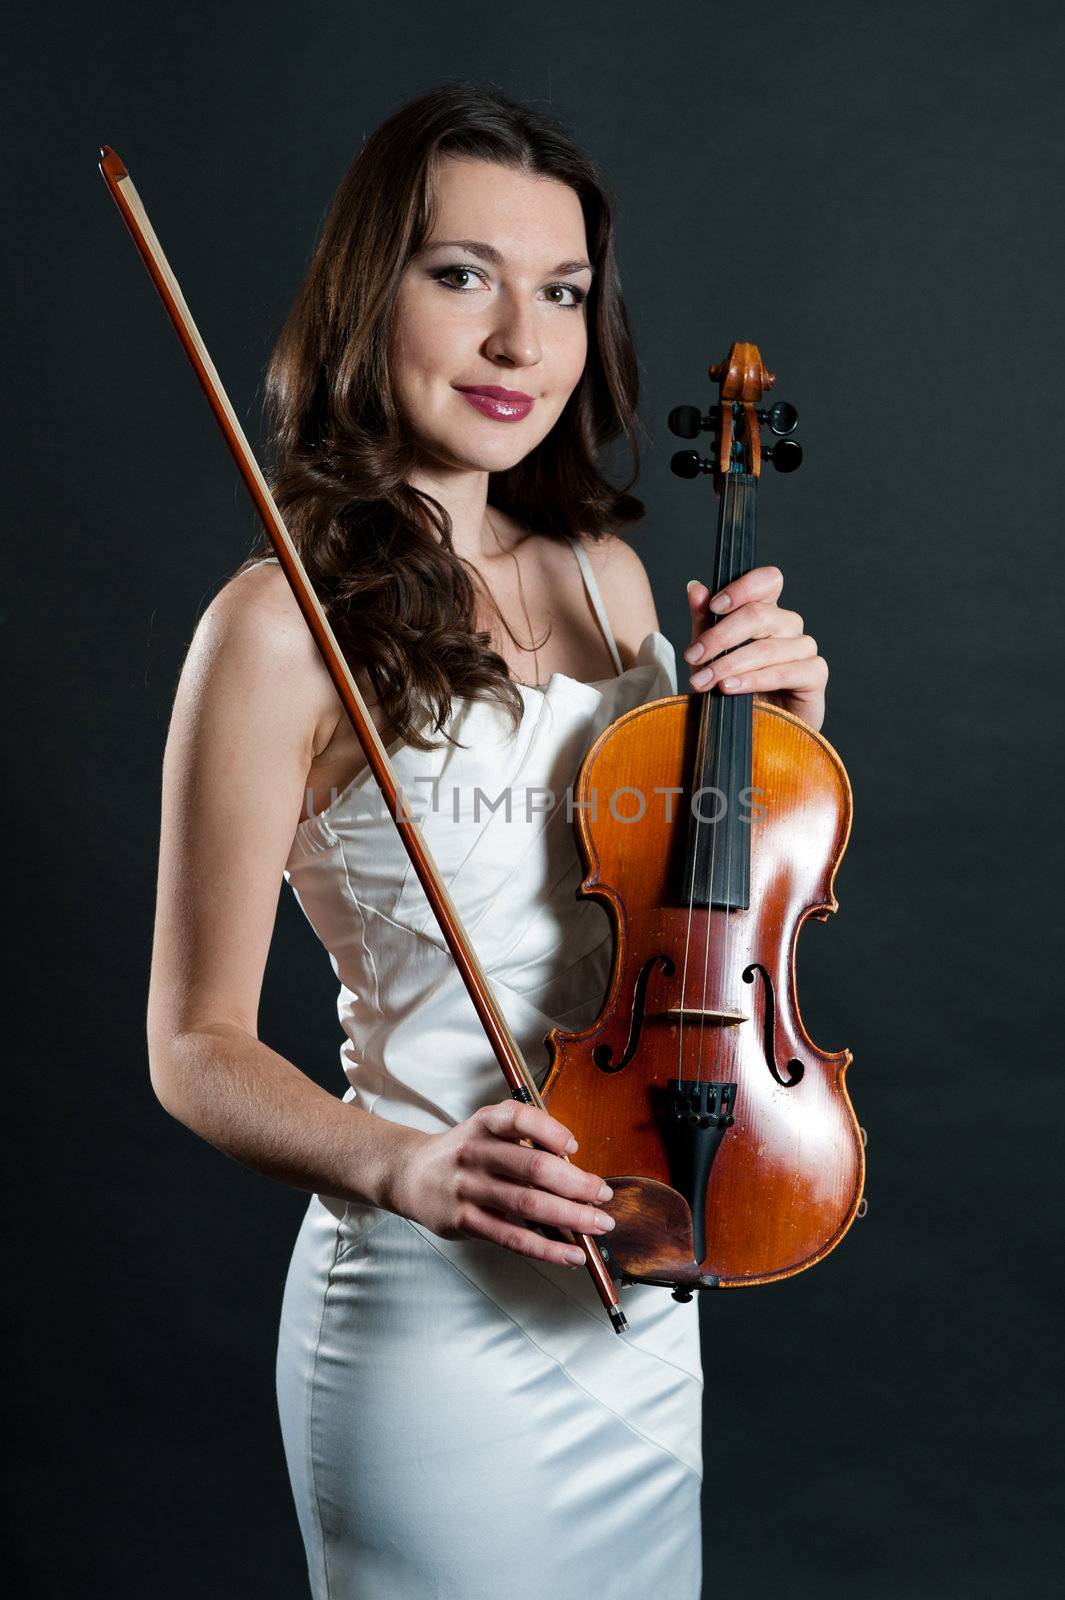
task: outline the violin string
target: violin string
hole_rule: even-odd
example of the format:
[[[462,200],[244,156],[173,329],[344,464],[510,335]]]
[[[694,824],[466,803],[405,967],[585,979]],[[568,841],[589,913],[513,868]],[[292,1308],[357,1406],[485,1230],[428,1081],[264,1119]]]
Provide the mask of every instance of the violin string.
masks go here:
[[[708,900],[704,922],[702,987],[700,1001],[699,1032],[696,1066],[696,1083],[702,1083],[706,1025],[706,1008],[710,943],[713,935],[714,914],[713,899],[718,821],[702,822],[698,825],[709,830]],[[711,729],[711,742],[710,760],[707,764],[710,779],[710,804],[716,809],[720,767],[724,706],[719,692],[713,686],[706,692],[710,700],[709,720]],[[729,558],[725,543],[730,522],[730,476],[726,476],[722,489],[721,525],[722,531],[721,558],[715,578],[714,591],[720,588],[723,574],[729,570]],[[706,801],[705,794],[700,800],[699,816]]]
[[[733,980],[733,948],[737,938],[731,906],[727,897],[730,889],[734,839],[738,841],[738,817],[733,817],[733,785],[737,776],[738,732],[741,716],[746,718],[746,708],[740,695],[730,696],[730,757],[728,770],[730,783],[725,819],[726,829],[726,861],[725,868],[726,896],[720,970],[723,985],[719,1000],[723,1006],[733,998],[731,987]],[[720,1024],[716,1036],[714,1075],[720,1080],[734,1075],[719,1064],[722,1053],[730,1058],[735,1054],[736,1040],[730,1024]],[[736,490],[741,503],[741,557],[746,572],[749,556],[747,519],[751,503],[749,487],[745,485],[742,491]]]
[[[716,922],[713,899],[718,830],[723,824],[726,829],[725,896],[723,905],[718,908],[722,928],[721,953],[718,970],[722,977],[730,970],[728,957],[732,939],[730,892],[733,836],[731,792],[726,793],[721,784],[726,772],[734,777],[736,769],[738,733],[738,707],[734,704],[725,712],[725,696],[719,689],[711,688],[707,719],[710,742],[710,790],[715,806],[723,799],[724,810],[714,821],[703,819],[701,802],[695,817],[696,845],[692,852],[692,871],[688,889],[687,926],[680,992],[680,1021],[678,1033],[678,1084],[683,1081],[683,1041],[688,969],[694,914],[694,889],[702,847],[702,830],[709,828],[708,904],[706,908],[703,977],[695,1076],[696,1084],[702,1083],[708,994],[710,942]],[[727,473],[722,487],[721,531],[721,561],[715,588],[722,588],[721,577],[734,575],[737,534],[737,501],[740,497],[735,473]],[[718,1071],[723,1023],[716,1024],[714,1032],[715,1049],[711,1077]],[[724,754],[726,714],[728,718],[728,762],[726,770]],[[748,510],[748,495],[742,497],[743,514]]]
[[[714,781],[715,803],[721,802],[724,808],[713,826],[715,852],[719,829],[725,829],[724,900],[717,913],[716,924],[721,930],[716,970],[719,976],[719,992],[714,996],[716,1005],[723,1003],[725,996],[724,986],[730,969],[728,957],[731,938],[730,904],[732,845],[732,805],[731,780],[735,774],[737,711],[735,701],[718,689],[721,730],[718,740]],[[735,475],[730,473],[727,480],[728,498],[727,517],[723,507],[724,542],[727,537],[727,556],[723,564],[730,582],[736,567],[736,530],[739,514],[736,503],[740,498]],[[713,904],[713,878],[711,874],[711,906],[707,920],[707,934],[704,964],[703,1023],[707,1009],[710,937],[715,924]],[[724,1024],[717,1022],[713,1032],[713,1062],[709,1070],[710,1082],[718,1075]],[[726,764],[724,748],[724,726],[727,718],[728,729],[728,760]],[[702,1060],[700,1051],[700,1079],[702,1074]]]
[[[700,848],[700,818],[695,815],[695,837],[690,856],[691,870],[687,891],[688,897],[684,955],[682,966],[679,999],[679,1021],[677,1051],[677,1081],[678,1091],[683,1081],[685,1013],[687,985],[687,976],[693,924],[694,891]]]
[[[694,813],[694,842],[690,853],[691,871],[687,891],[688,897],[684,955],[679,994],[679,1021],[677,1055],[677,1088],[683,1083],[684,1055],[684,1033],[688,991],[687,984],[694,918],[694,891],[703,849],[704,830],[709,827],[710,859],[708,877],[710,886],[709,901],[706,909],[704,959],[704,1010],[706,985],[705,966],[711,929],[714,861],[716,841],[716,824],[705,822],[702,812],[702,797]],[[707,692],[701,708],[704,738],[697,749],[708,769],[719,756],[720,736],[720,696],[711,688]],[[695,1065],[695,1083],[701,1083],[703,1039],[706,1018],[701,1014]],[[728,526],[729,478],[727,474],[722,489],[721,527],[724,531]],[[715,577],[714,592],[721,587],[720,578],[726,567],[723,560]],[[710,761],[706,760],[708,740],[710,747]],[[690,799],[694,799],[694,785]]]
[[[701,821],[702,802],[696,827],[709,829],[710,857],[708,876],[708,900],[704,922],[703,963],[703,980],[700,1004],[699,1039],[696,1055],[696,1084],[702,1084],[707,1021],[706,1017],[710,948],[715,926],[714,886],[718,833],[722,817],[706,822]],[[711,698],[710,720],[712,741],[710,768],[712,805],[716,809],[721,789],[725,715],[725,702],[720,690],[712,687],[707,693]],[[722,487],[721,530],[721,560],[714,587],[721,588],[723,576],[732,574],[734,554],[734,500],[733,474],[728,473]]]
[[[720,958],[716,965],[720,986],[725,984],[731,972],[731,951],[734,944],[730,898],[733,842],[732,793],[736,776],[740,696],[726,696],[718,684],[706,691],[710,704],[702,707],[704,736],[712,741],[708,761],[705,740],[699,745],[705,767],[712,769],[711,793],[716,807],[723,798],[724,810],[710,824],[703,820],[701,800],[695,816],[695,842],[692,850],[685,945],[680,988],[677,1075],[678,1088],[683,1081],[683,1049],[688,970],[694,914],[694,892],[703,841],[703,828],[710,827],[708,886],[705,926],[703,985],[694,1083],[701,1087],[702,1079],[710,962],[710,944],[715,924],[714,889],[718,828],[724,824],[726,833],[723,905],[719,908],[722,930]],[[745,566],[751,554],[748,518],[753,509],[750,485],[737,486],[738,474],[727,472],[722,483],[720,557],[714,592],[735,575],[737,538]],[[716,1022],[714,1032],[714,1061],[710,1071],[710,1082],[724,1075],[721,1063],[724,1021]],[[728,708],[728,793],[723,790],[725,699],[734,701]],[[715,997],[718,1006],[728,1004],[729,995],[723,986]],[[726,1056],[734,1054],[735,1041],[730,1033],[724,1043]],[[737,534],[738,514],[742,516],[742,526]],[[753,755],[753,737],[749,747]]]

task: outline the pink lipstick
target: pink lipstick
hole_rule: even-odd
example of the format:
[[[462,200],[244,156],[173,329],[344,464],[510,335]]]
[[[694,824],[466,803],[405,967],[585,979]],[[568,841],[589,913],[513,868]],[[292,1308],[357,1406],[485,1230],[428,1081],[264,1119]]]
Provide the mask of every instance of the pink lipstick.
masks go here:
[[[512,391],[496,386],[463,387],[455,385],[456,389],[466,400],[483,414],[502,421],[518,421],[527,416],[533,407],[535,398],[519,391]]]

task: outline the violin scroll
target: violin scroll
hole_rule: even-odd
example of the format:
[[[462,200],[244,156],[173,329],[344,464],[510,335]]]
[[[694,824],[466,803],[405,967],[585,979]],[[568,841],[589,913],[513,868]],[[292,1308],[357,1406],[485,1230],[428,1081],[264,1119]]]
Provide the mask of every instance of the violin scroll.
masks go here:
[[[704,415],[699,408],[688,404],[675,407],[669,412],[668,427],[678,437],[695,438],[703,430],[717,430],[712,458],[703,458],[693,451],[676,452],[671,460],[671,470],[680,477],[691,478],[713,472],[717,491],[729,473],[742,473],[758,478],[763,460],[768,460],[778,472],[789,473],[801,466],[803,455],[801,444],[787,437],[795,431],[799,415],[791,403],[780,401],[763,410],[758,404],[777,379],[765,367],[756,345],[736,342],[724,362],[709,366],[709,376],[720,385],[720,400]],[[767,425],[780,441],[771,447],[762,446],[760,428]]]

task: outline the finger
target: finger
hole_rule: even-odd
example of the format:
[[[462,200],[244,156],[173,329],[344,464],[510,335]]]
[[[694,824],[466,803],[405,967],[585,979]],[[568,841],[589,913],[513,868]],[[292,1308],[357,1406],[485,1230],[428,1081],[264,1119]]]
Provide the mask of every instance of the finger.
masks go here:
[[[706,604],[710,594],[709,588],[697,579],[690,579],[687,585],[687,598],[690,612],[691,628],[691,643],[694,644],[700,637],[706,626],[707,617]]]
[[[706,584],[696,579],[690,579],[687,584],[687,597],[689,608],[694,618],[703,619],[705,615],[707,602],[711,592]]]
[[[579,1246],[553,1241],[536,1232],[509,1221],[504,1217],[472,1204],[464,1214],[462,1231],[474,1237],[480,1237],[530,1258],[571,1266],[584,1265],[586,1258],[584,1252]]]
[[[803,636],[804,620],[800,614],[765,602],[753,601],[745,605],[737,612],[724,617],[711,627],[699,633],[684,654],[685,661],[691,664],[701,660],[709,660],[752,639],[763,637],[799,638]]]
[[[515,1141],[530,1138],[543,1147],[559,1154],[576,1152],[578,1144],[569,1128],[540,1108],[512,1100],[505,1100],[480,1109],[476,1116],[482,1125],[498,1137]]]
[[[472,1153],[475,1160],[480,1157],[486,1169],[574,1200],[601,1202],[611,1199],[612,1191],[602,1178],[548,1152],[494,1139],[483,1152],[477,1146]]]
[[[804,661],[768,666],[740,674],[730,674],[721,681],[720,686],[725,693],[765,693],[775,690],[785,690],[801,692],[817,692],[823,690],[828,678],[828,668],[824,658],[816,655]]]
[[[750,642],[739,647],[709,664],[702,665],[690,676],[691,687],[704,690],[716,681],[722,682],[732,678],[740,679],[763,668],[776,666],[785,671],[791,663],[803,666],[817,654],[816,640],[804,635],[800,638],[784,637],[772,637]]]
[[[783,587],[783,575],[779,568],[770,565],[755,568],[726,585],[708,600],[709,609],[716,614],[733,611],[753,600],[776,600]]]
[[[599,1234],[614,1229],[614,1219],[604,1210],[561,1197],[539,1188],[517,1185],[483,1175],[476,1191],[469,1198],[481,1207],[510,1214],[523,1222],[569,1229],[578,1233]]]

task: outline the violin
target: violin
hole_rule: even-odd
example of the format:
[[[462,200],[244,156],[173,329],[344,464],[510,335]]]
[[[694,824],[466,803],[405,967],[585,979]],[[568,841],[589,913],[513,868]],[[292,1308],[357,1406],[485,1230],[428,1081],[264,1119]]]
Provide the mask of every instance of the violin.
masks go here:
[[[553,1028],[546,1038],[551,1063],[541,1091],[548,1110],[579,1136],[583,1162],[610,1183],[615,1230],[594,1245],[615,1280],[672,1286],[675,1298],[691,1300],[693,1291],[764,1283],[792,1275],[822,1259],[842,1238],[863,1204],[864,1141],[844,1084],[852,1053],[821,1051],[805,1033],[795,991],[797,933],[809,916],[824,921],[837,907],[832,886],[851,828],[852,794],[844,763],[826,739],[793,714],[755,695],[723,694],[717,685],[708,692],[679,694],[635,707],[605,730],[585,756],[574,789],[575,829],[586,875],[577,893],[601,901],[613,923],[615,955],[599,1018],[579,1033]],[[767,411],[760,404],[775,381],[753,343],[735,343],[724,363],[708,368],[720,398],[705,417],[691,405],[674,408],[669,426],[684,438],[714,429],[713,453],[677,452],[672,469],[685,478],[711,474],[718,501],[713,592],[755,567],[757,489],[764,461],[788,472],[801,462],[794,407],[780,401]],[[761,443],[764,424],[780,437],[770,448]]]

